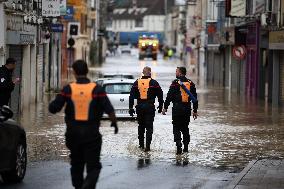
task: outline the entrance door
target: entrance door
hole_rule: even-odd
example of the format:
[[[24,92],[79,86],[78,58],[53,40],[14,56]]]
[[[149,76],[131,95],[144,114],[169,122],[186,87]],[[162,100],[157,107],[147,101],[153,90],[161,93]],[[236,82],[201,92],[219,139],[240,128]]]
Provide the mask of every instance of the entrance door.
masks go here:
[[[20,77],[22,80],[22,65],[23,61],[22,54],[22,46],[16,45],[9,45],[9,57],[14,58],[16,61],[16,68],[14,72],[13,77]],[[15,86],[14,90],[12,93],[10,103],[11,108],[14,113],[15,118],[16,117],[20,114],[21,100],[21,83],[16,85]]]

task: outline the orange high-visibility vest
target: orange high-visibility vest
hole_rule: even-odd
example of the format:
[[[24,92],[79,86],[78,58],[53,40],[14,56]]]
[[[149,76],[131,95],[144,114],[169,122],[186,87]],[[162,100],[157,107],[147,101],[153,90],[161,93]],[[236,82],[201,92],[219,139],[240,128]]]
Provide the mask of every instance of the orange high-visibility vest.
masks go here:
[[[189,102],[189,98],[191,98],[189,96],[184,89],[180,86],[180,89],[182,98],[182,102]],[[191,87],[191,82],[183,82],[184,85],[189,91]]]
[[[71,93],[71,100],[73,101],[74,107],[75,116],[75,120],[80,121],[88,121],[89,117],[89,110],[90,104],[93,98],[92,95],[92,93],[96,85],[95,83],[81,84],[74,83],[70,84],[72,92]]]
[[[140,99],[147,100],[148,98],[148,90],[150,86],[150,84],[151,78],[147,78],[149,79],[139,79],[138,82],[138,87],[140,94]]]

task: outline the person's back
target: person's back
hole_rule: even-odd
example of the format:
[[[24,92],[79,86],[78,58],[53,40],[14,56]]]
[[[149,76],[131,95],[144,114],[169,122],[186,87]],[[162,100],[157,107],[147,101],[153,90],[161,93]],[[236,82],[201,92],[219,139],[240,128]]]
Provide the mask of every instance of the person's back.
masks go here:
[[[165,99],[163,114],[166,113],[170,103],[173,103],[172,112],[172,119],[174,139],[176,143],[177,149],[177,154],[182,154],[182,142],[184,145],[184,152],[187,153],[188,151],[188,147],[190,140],[189,128],[188,127],[190,121],[191,111],[191,99],[190,95],[185,91],[188,90],[196,100],[193,103],[193,118],[196,119],[197,117],[197,113],[198,105],[196,89],[194,83],[185,77],[186,73],[186,67],[178,67],[176,70],[176,75],[177,79],[174,80],[171,85],[167,94],[166,101]],[[181,133],[184,135],[182,140]]]
[[[153,123],[155,115],[155,98],[158,97],[159,104],[158,111],[161,112],[163,104],[163,93],[161,88],[158,82],[151,78],[151,68],[146,66],[143,70],[144,76],[136,81],[133,85],[130,93],[129,102],[129,112],[132,117],[135,112],[133,108],[134,104],[134,99],[137,99],[136,111],[137,115],[138,125],[139,123],[138,130],[139,148],[144,149],[144,136],[145,130],[147,130],[146,135],[146,146],[145,151],[150,151],[150,145],[152,140],[153,128]]]
[[[93,83],[87,78],[88,68],[86,62],[81,60],[75,62],[72,66],[76,80],[77,81],[66,86],[65,86],[59,95],[57,95],[56,99],[49,104],[49,111],[52,113],[58,113],[65,105],[65,119],[67,127],[66,134],[66,145],[70,150],[72,183],[75,188],[85,189],[94,188],[98,179],[101,168],[100,158],[102,139],[102,137],[99,131],[100,121],[102,117],[103,113],[107,113],[109,116],[116,133],[118,132],[114,110],[103,88],[95,83]],[[87,176],[85,181],[83,175],[85,164],[87,168]]]

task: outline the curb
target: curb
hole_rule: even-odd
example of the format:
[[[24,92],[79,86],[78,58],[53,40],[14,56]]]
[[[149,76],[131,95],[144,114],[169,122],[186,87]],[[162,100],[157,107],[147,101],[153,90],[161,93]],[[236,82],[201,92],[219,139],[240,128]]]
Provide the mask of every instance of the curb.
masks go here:
[[[250,170],[256,163],[259,160],[254,160],[250,162],[241,172],[237,177],[232,180],[227,188],[228,189],[235,189],[236,187],[240,182],[246,175]]]

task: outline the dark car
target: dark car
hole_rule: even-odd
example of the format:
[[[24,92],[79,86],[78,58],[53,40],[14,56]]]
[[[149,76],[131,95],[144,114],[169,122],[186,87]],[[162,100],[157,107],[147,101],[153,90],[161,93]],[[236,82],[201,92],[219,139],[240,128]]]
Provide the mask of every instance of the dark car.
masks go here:
[[[0,173],[4,182],[7,183],[14,183],[22,181],[24,177],[26,172],[27,158],[27,153],[26,134],[23,128],[16,124],[16,122],[9,119],[13,117],[13,112],[7,106],[3,106],[0,110]]]

